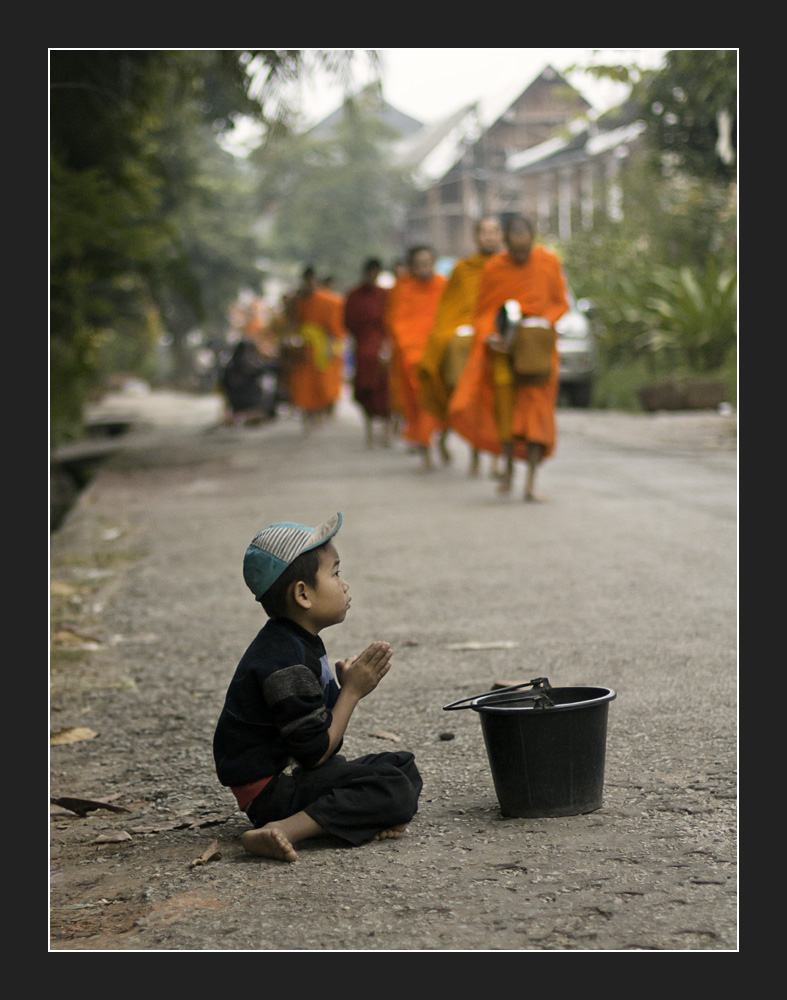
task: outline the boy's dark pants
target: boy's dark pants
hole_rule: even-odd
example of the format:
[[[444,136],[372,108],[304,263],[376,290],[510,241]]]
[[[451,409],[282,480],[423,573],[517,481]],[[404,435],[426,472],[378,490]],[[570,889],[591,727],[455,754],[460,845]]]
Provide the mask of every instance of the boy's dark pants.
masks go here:
[[[323,764],[311,769],[295,768],[292,775],[281,774],[274,778],[245,810],[255,827],[304,811],[329,834],[339,837],[356,846],[370,840],[379,832],[409,822],[416,813],[422,781],[411,753],[404,750],[365,755],[350,761],[337,754]]]

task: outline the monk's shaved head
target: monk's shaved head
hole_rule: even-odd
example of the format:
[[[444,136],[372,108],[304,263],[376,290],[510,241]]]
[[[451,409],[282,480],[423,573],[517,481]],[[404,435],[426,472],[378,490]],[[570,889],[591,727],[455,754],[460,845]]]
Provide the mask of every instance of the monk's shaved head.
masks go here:
[[[506,221],[504,232],[506,243],[512,235],[520,235],[527,234],[532,238],[534,235],[534,227],[532,222],[528,218],[521,216],[513,216]]]
[[[498,219],[494,217],[485,217],[477,221],[474,228],[475,241],[479,252],[486,254],[491,254],[496,253],[501,249],[503,236],[502,228]]]
[[[507,221],[505,228],[505,242],[510,258],[517,264],[521,265],[526,263],[529,259],[533,244],[534,228],[530,220],[520,216],[515,216]]]

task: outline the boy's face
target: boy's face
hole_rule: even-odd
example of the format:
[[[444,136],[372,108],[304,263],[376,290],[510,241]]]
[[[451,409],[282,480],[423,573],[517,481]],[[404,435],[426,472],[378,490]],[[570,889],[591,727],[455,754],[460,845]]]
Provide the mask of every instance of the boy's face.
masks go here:
[[[350,606],[349,587],[339,574],[339,554],[333,542],[327,542],[318,552],[320,563],[314,588],[309,588],[309,595],[311,602],[309,617],[316,631],[344,621]]]

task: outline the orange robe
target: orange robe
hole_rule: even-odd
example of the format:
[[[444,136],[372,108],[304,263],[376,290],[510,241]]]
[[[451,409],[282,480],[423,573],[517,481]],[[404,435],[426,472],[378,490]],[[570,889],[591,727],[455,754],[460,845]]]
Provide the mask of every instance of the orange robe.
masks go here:
[[[417,368],[423,407],[442,422],[446,420],[451,389],[445,384],[441,371],[444,354],[458,326],[473,324],[476,301],[481,275],[485,265],[490,258],[488,254],[477,253],[458,262],[454,268],[443,293],[438,309],[434,325]]]
[[[333,324],[331,329],[338,330],[337,338],[334,343],[334,357],[332,362],[329,366],[328,379],[328,391],[331,398],[331,403],[337,402],[341,395],[344,377],[344,354],[347,331],[344,322],[344,311],[345,299],[341,294],[325,289],[325,293],[333,300],[334,308]]]
[[[568,309],[565,280],[559,258],[551,250],[536,244],[526,264],[515,264],[507,252],[496,255],[485,265],[480,282],[474,320],[475,332],[472,352],[449,404],[448,425],[479,450],[502,453],[502,444],[513,441],[515,457],[526,458],[526,441],[544,445],[546,458],[554,452],[556,440],[555,410],[558,390],[559,357],[556,343],[552,357],[552,368],[548,382],[538,386],[515,386],[505,357],[493,354],[485,344],[486,337],[495,330],[497,313],[502,305],[510,299],[518,300],[524,316],[541,316],[554,324]]]
[[[297,303],[298,331],[308,344],[306,359],[291,370],[289,377],[289,391],[291,404],[304,412],[313,412],[325,410],[335,403],[340,394],[343,369],[342,349],[345,333],[343,322],[343,301],[337,294],[318,289]]]
[[[394,372],[392,388],[404,419],[403,438],[419,446],[427,447],[434,432],[442,427],[440,420],[424,409],[421,403],[417,367],[434,324],[436,313],[448,279],[436,273],[426,282],[408,274],[399,278],[389,294],[386,311],[386,323],[394,348]]]

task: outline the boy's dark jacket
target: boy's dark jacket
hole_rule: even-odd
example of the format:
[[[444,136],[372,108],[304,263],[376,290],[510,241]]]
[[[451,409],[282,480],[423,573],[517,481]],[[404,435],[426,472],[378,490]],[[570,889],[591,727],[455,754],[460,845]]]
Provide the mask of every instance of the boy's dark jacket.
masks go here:
[[[281,772],[293,759],[306,768],[314,766],[326,752],[329,743],[328,732],[332,719],[331,710],[340,692],[330,669],[322,640],[288,619],[270,619],[259,632],[239,662],[229,687],[213,740],[215,766],[220,783],[226,786],[243,785]]]

